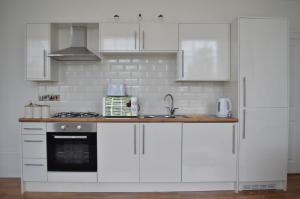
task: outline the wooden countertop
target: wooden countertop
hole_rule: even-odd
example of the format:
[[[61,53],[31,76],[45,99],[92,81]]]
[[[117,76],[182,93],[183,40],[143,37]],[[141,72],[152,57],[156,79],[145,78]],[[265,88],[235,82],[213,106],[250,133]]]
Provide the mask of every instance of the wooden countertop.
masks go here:
[[[238,122],[238,118],[217,118],[213,116],[205,115],[187,115],[185,116],[178,116],[175,118],[145,118],[141,117],[133,118],[101,118],[103,117],[95,118],[21,118],[20,117],[19,122],[173,122],[194,123],[229,123]]]

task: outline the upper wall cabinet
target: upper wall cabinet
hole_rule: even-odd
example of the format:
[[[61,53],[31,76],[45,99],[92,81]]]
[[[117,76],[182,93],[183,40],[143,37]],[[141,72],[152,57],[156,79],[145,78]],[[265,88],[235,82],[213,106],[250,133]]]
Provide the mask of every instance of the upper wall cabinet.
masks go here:
[[[138,51],[139,49],[139,24],[135,23],[102,23],[100,26],[100,51]]]
[[[140,50],[155,51],[155,50],[160,51],[177,51],[178,49],[178,24],[166,23],[141,23],[140,26]]]
[[[230,80],[230,24],[179,24],[179,49],[183,53],[179,56],[178,67],[178,80],[189,81],[226,81]]]
[[[143,23],[139,24],[135,23],[102,23],[100,26],[100,51],[158,51],[178,51],[178,24],[166,23]]]
[[[26,80],[39,81],[53,81],[57,80],[57,73],[55,69],[53,61],[47,56],[51,49],[51,24],[27,24],[26,38],[27,40],[26,55],[27,53],[26,76]]]

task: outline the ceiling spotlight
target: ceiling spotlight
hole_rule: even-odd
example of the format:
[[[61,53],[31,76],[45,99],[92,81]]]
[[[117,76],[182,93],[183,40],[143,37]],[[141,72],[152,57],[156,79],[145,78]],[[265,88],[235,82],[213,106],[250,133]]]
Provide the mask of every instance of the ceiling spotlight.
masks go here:
[[[143,18],[141,13],[140,13],[137,18],[140,22]]]
[[[163,20],[164,18],[165,17],[161,14],[159,14],[158,17],[159,20]]]
[[[116,14],[113,16],[115,21],[118,21],[120,17],[118,17],[120,16]]]

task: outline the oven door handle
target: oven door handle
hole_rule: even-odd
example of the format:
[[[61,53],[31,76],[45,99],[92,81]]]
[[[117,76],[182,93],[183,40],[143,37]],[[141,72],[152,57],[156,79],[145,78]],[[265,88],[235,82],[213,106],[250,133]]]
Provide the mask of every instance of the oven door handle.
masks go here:
[[[54,136],[54,139],[87,139],[87,136]]]

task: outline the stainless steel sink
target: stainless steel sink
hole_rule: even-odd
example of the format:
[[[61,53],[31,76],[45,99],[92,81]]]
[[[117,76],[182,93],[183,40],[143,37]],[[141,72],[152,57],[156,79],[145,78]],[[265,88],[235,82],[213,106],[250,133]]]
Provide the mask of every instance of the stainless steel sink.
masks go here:
[[[188,116],[184,115],[171,115],[173,116],[167,115],[144,115],[139,117],[144,118],[176,118],[181,117],[188,118]]]

